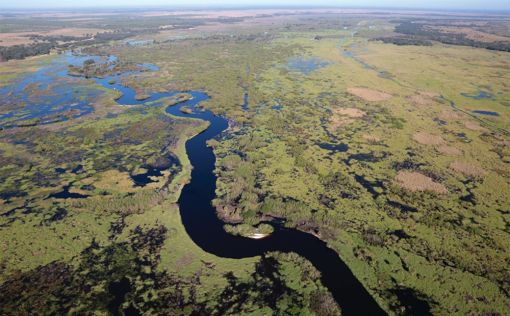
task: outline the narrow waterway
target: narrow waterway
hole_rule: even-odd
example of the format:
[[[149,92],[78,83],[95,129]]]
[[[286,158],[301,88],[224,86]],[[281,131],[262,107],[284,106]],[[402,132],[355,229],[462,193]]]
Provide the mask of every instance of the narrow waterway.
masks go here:
[[[297,230],[274,225],[275,230],[273,234],[263,239],[253,239],[227,234],[223,228],[224,223],[216,216],[216,211],[211,202],[215,198],[216,178],[214,173],[215,163],[214,152],[205,144],[209,139],[213,139],[228,128],[228,121],[224,118],[215,115],[211,112],[197,109],[197,105],[210,97],[201,91],[183,91],[190,94],[193,98],[166,109],[167,113],[178,117],[202,119],[211,123],[206,130],[187,141],[186,150],[192,166],[191,181],[184,186],[178,202],[183,224],[191,239],[205,251],[220,257],[237,259],[258,256],[270,251],[294,252],[308,259],[321,273],[321,281],[330,291],[342,309],[343,315],[384,315],[385,313],[335,252],[322,241],[313,235]],[[135,100],[136,92],[131,88],[121,84],[122,76],[137,72],[130,72],[99,78],[91,78],[98,84],[108,89],[115,89],[123,94],[117,101],[118,105],[137,105],[182,93],[177,91],[154,93],[146,100]],[[20,119],[39,117],[43,118],[47,113],[55,114],[68,109],[60,104],[61,98],[57,94],[55,103],[48,101],[47,106],[43,109],[31,104],[24,108],[24,112]],[[57,77],[70,78],[59,59],[59,69],[55,71],[56,63],[37,72],[37,86],[42,89],[47,88]],[[85,60],[92,58],[99,61],[99,56],[75,56],[68,54],[62,57],[67,64],[79,65]],[[76,107],[88,109],[75,117],[87,114],[92,108],[89,103],[82,100]],[[184,106],[195,110],[190,114],[185,114],[179,110]],[[75,98],[73,94],[66,94],[65,104]],[[151,65],[143,65],[152,72],[158,69]],[[35,81],[28,78],[26,83],[22,81],[17,83],[27,85]],[[14,111],[5,115],[15,116],[20,114]],[[18,86],[19,93],[23,93],[24,87]]]
[[[184,114],[179,110],[183,106],[192,107],[209,97],[205,94],[194,91],[192,100],[167,108],[167,113],[180,117],[191,117],[209,121],[210,125],[205,131],[187,141],[186,150],[193,168],[190,182],[184,186],[179,200],[180,212],[185,229],[193,241],[204,250],[217,256],[228,258],[242,258],[262,255],[269,251],[294,252],[308,259],[321,273],[321,281],[331,292],[342,309],[343,315],[384,315],[384,312],[340,258],[336,252],[327,247],[326,243],[312,235],[298,230],[275,226],[275,232],[267,238],[257,240],[228,234],[223,229],[223,222],[216,216],[216,212],[211,202],[215,198],[216,178],[214,173],[215,163],[215,157],[212,151],[206,144],[207,140],[214,138],[227,129],[228,123],[226,119],[214,115],[209,111],[196,111],[192,114]]]

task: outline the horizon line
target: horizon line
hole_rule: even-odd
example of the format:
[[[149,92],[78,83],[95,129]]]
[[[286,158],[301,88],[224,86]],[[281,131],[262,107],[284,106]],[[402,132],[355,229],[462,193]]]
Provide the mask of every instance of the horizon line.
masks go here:
[[[354,9],[377,10],[419,11],[444,11],[449,12],[494,13],[510,13],[510,9],[492,8],[470,8],[448,7],[426,7],[384,6],[375,6],[355,5],[345,6],[323,5],[257,5],[255,4],[249,5],[221,4],[208,6],[198,4],[176,5],[161,5],[153,4],[145,5],[125,4],[123,5],[108,5],[102,6],[94,5],[90,6],[86,5],[76,6],[43,6],[39,7],[11,6],[0,6],[0,10],[29,11],[56,10],[68,11],[71,10],[114,10],[118,9],[141,10],[196,10],[203,11],[224,9],[237,10],[274,9],[284,10],[287,9]],[[4,14],[9,12],[1,12],[0,17]]]

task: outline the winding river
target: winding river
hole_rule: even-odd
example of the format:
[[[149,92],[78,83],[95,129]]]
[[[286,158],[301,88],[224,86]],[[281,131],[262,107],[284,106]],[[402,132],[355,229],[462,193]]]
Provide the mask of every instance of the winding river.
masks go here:
[[[178,202],[183,225],[192,240],[205,251],[220,257],[237,259],[258,256],[270,251],[294,252],[309,260],[321,273],[321,281],[330,291],[340,306],[344,315],[384,315],[385,313],[336,253],[317,237],[295,229],[286,228],[279,225],[273,225],[275,229],[274,233],[264,239],[251,239],[226,233],[223,228],[224,223],[216,216],[216,211],[211,202],[215,197],[216,181],[215,170],[215,157],[213,151],[206,146],[206,141],[217,137],[228,128],[228,122],[224,117],[215,116],[212,112],[199,110],[194,107],[210,97],[203,92],[197,91],[183,91],[192,95],[192,99],[167,108],[166,112],[177,117],[201,119],[210,123],[209,127],[201,133],[188,140],[186,144],[186,151],[192,166],[191,181],[184,186]],[[121,92],[123,96],[116,100],[119,105],[134,105],[157,100],[180,93],[175,91],[152,94],[148,100],[136,100],[134,90],[121,84],[120,80],[125,74],[117,74],[103,78],[92,78],[98,84],[108,89],[115,89]],[[74,56],[67,54],[63,59],[68,63],[76,65],[91,57],[97,60],[97,56]],[[184,106],[196,109],[190,114],[184,114],[179,110]],[[58,76],[70,77],[65,71],[59,71]],[[146,65],[150,71],[158,70],[154,66]],[[44,76],[38,72],[39,78],[44,81]],[[81,102],[78,106],[86,106]]]
[[[191,107],[208,98],[203,92],[191,92],[194,98],[178,105],[167,108],[167,113],[180,117],[191,117],[208,121],[210,125],[205,131],[187,141],[186,150],[193,168],[191,175],[191,181],[183,188],[179,201],[180,211],[184,227],[193,241],[205,251],[220,257],[231,258],[241,258],[259,256],[269,251],[294,252],[308,259],[321,273],[321,281],[329,289],[342,309],[343,315],[384,315],[384,312],[353,274],[348,267],[340,258],[336,252],[327,247],[326,243],[312,235],[298,230],[286,228],[276,225],[274,233],[263,239],[253,239],[232,235],[225,232],[223,228],[224,223],[216,216],[216,211],[211,202],[215,198],[216,178],[214,173],[215,163],[215,157],[211,149],[207,147],[206,141],[216,137],[228,128],[227,120],[208,111],[196,111],[191,114],[184,114],[179,110],[183,106]]]

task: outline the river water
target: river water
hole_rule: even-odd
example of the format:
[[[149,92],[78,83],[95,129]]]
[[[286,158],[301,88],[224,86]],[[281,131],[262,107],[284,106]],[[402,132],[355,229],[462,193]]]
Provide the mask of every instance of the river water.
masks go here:
[[[183,225],[191,239],[203,250],[220,257],[237,259],[262,255],[269,251],[294,252],[309,260],[321,273],[321,281],[330,291],[340,306],[344,315],[384,315],[385,313],[337,254],[318,238],[310,234],[295,229],[291,229],[275,224],[274,234],[262,239],[253,239],[227,234],[223,228],[224,223],[216,216],[216,211],[211,202],[215,198],[216,178],[214,173],[215,163],[214,152],[205,144],[209,140],[217,137],[229,127],[227,119],[214,115],[211,111],[197,109],[196,106],[205,100],[210,99],[208,95],[200,91],[175,91],[152,93],[148,99],[142,101],[135,99],[136,92],[132,88],[121,85],[122,77],[136,72],[123,73],[101,78],[90,78],[107,89],[115,89],[121,92],[123,96],[116,100],[119,105],[138,105],[184,92],[190,94],[193,98],[166,109],[167,113],[177,117],[194,118],[207,121],[211,124],[206,130],[187,141],[186,151],[192,166],[191,181],[184,186],[178,202]],[[36,73],[40,87],[48,87],[48,80],[55,80],[55,74],[68,78],[67,72],[62,70],[56,72],[49,67]],[[99,56],[75,56],[67,54],[61,57],[66,63],[77,65],[90,58],[99,60]],[[54,113],[60,108],[67,109],[59,104],[46,107]],[[180,112],[181,106],[194,109],[193,113],[187,114]],[[87,109],[83,115],[89,113],[89,104],[81,100],[79,106]],[[150,71],[157,71],[157,67],[150,65],[143,65]],[[42,112],[36,108],[36,115],[44,116]],[[57,94],[55,103],[63,100]],[[4,87],[2,91],[7,91],[10,87]],[[46,71],[52,76],[44,76]],[[26,117],[32,117],[29,112]]]

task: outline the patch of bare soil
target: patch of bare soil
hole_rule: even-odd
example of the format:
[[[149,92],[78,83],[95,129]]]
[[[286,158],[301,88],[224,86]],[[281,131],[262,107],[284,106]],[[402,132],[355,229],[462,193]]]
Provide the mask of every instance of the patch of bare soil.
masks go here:
[[[393,95],[383,92],[379,91],[361,87],[352,87],[347,89],[347,91],[351,94],[356,96],[366,101],[372,102],[383,101],[387,100],[393,97],[391,96]]]
[[[437,146],[437,151],[443,154],[450,156],[458,156],[462,154],[462,152],[460,149],[450,146],[446,145],[442,145],[438,147]]]
[[[444,194],[448,193],[448,191],[442,184],[435,182],[429,177],[417,172],[401,171],[397,175],[395,179],[396,184],[403,188],[413,192],[420,191],[428,191],[437,193]]]
[[[419,143],[421,144],[428,145],[443,145],[445,142],[441,136],[430,134],[426,132],[418,132],[413,135],[413,139]]]
[[[479,123],[471,121],[466,121],[465,123],[464,121],[464,126],[468,129],[475,131],[480,131],[484,132],[488,131],[486,128],[482,127]]]
[[[468,176],[479,177],[480,177],[486,174],[485,170],[478,166],[463,162],[457,161],[455,161],[450,164],[450,168],[455,171],[463,174]]]

